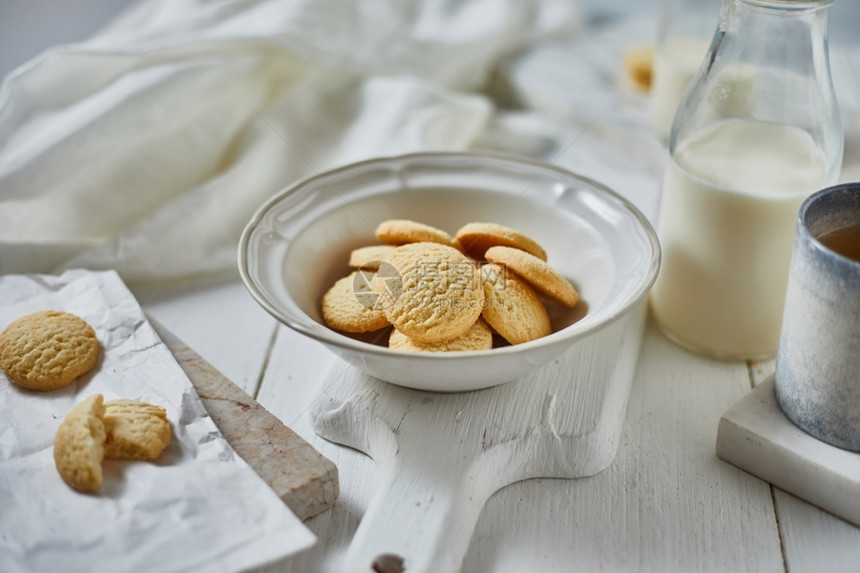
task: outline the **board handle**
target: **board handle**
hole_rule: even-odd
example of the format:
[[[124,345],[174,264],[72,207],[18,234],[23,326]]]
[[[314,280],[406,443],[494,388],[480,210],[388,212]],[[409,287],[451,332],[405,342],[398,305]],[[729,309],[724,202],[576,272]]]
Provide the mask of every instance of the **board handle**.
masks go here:
[[[416,459],[415,455],[409,461],[398,457],[388,464],[383,464],[383,480],[362,519],[346,555],[345,570],[366,573],[435,573],[440,571],[455,572],[459,570],[486,497],[473,480],[470,485],[463,468],[451,468],[427,458]]]

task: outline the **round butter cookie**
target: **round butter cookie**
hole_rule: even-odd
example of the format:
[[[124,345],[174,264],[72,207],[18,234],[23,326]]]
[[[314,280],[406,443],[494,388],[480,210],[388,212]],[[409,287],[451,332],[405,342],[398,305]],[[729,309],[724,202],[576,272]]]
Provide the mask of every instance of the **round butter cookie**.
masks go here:
[[[545,262],[530,254],[520,250],[508,247],[497,246],[487,250],[485,256],[488,261],[503,265],[524,279],[539,292],[552,299],[572,309],[577,303],[579,297],[577,291],[568,280]]]
[[[322,301],[322,311],[324,319],[328,326],[336,330],[353,333],[362,333],[380,329],[388,326],[388,321],[377,303],[378,295],[370,291],[370,282],[374,274],[361,270],[352,273],[348,276],[340,279],[324,294]]]
[[[0,367],[12,382],[31,390],[48,391],[65,387],[78,377],[90,371],[97,363],[99,348],[98,340],[92,327],[78,316],[63,311],[47,310],[25,315],[12,322],[0,335]]]
[[[145,460],[155,460],[170,442],[171,436],[170,425],[163,407],[135,400],[122,399],[105,403],[105,410],[103,420],[106,433],[104,452],[105,458]]]
[[[475,323],[480,315],[484,296],[475,265],[470,259],[454,248],[440,244],[423,242],[408,244],[397,248],[386,261],[396,272],[397,276],[383,281],[378,275],[373,287],[392,302],[383,307],[383,312],[394,327],[408,337],[422,343],[437,343],[447,341],[461,336]]]
[[[102,394],[95,394],[83,400],[68,413],[60,425],[55,436],[53,455],[56,467],[61,477],[72,488],[82,493],[94,492],[100,488],[103,480],[102,465],[106,435],[104,424],[102,420],[105,411]]]
[[[465,333],[458,337],[447,341],[435,343],[423,343],[412,339],[395,329],[392,330],[389,340],[389,347],[398,350],[418,352],[439,352],[488,350],[492,348],[492,331],[485,321],[479,318]]]
[[[545,250],[533,239],[513,229],[492,223],[473,222],[465,225],[457,232],[456,239],[460,244],[465,252],[479,260],[484,260],[486,251],[490,248],[496,246],[504,246],[513,247],[527,252],[544,261],[548,259]]]
[[[492,263],[481,266],[480,273],[486,299],[482,316],[505,340],[514,345],[530,341],[551,334],[551,325],[547,310],[537,294],[521,279],[501,266]]]
[[[432,226],[409,220],[387,220],[379,224],[375,232],[378,239],[384,243],[391,245],[400,245],[423,242],[438,243],[460,250],[460,246],[448,233]]]
[[[394,251],[395,247],[391,245],[372,245],[353,250],[350,255],[348,265],[353,268],[361,268],[369,270],[378,270],[382,262]]]

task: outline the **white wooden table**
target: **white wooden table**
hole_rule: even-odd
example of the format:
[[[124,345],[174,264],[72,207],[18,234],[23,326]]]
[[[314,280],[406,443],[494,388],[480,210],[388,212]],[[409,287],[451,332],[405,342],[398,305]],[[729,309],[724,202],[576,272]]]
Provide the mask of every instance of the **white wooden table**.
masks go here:
[[[717,458],[714,450],[718,421],[723,412],[772,370],[772,364],[722,363],[697,357],[673,345],[651,324],[646,328],[618,454],[608,469],[592,478],[572,480],[539,479],[519,482],[492,495],[479,520],[462,568],[464,572],[580,571],[804,571],[860,572],[860,530]],[[315,398],[326,391],[323,375],[333,366],[347,368],[319,344],[282,327],[258,307],[237,279],[131,288],[145,309],[339,466],[342,495],[335,507],[306,522],[319,539],[313,549],[263,569],[272,572],[344,571],[341,560],[374,491],[378,476],[374,462],[362,453],[322,440],[310,428],[307,412]]]
[[[772,364],[719,363],[694,356],[673,345],[650,324],[645,331],[620,447],[613,463],[603,472],[590,478],[574,480],[529,480],[507,487],[490,498],[477,524],[462,570],[466,572],[577,571],[725,571],[860,572],[860,530],[716,458],[714,451],[718,420],[725,410],[772,370]],[[324,441],[312,432],[307,414],[316,397],[325,392],[324,375],[337,360],[320,345],[280,326],[256,305],[236,277],[222,280],[131,287],[146,310],[337,464],[340,472],[341,496],[336,506],[306,522],[319,539],[313,549],[263,569],[272,572],[344,571],[342,559],[378,482],[376,464],[362,453]],[[834,7],[834,39],[856,38],[855,18],[835,17],[838,10],[856,14],[857,5],[843,0]],[[589,8],[631,10],[632,2],[588,0]],[[51,36],[43,26],[24,28],[37,32],[41,48],[66,38]],[[45,2],[32,2],[30,8],[37,13]],[[4,73],[19,61],[4,61]]]

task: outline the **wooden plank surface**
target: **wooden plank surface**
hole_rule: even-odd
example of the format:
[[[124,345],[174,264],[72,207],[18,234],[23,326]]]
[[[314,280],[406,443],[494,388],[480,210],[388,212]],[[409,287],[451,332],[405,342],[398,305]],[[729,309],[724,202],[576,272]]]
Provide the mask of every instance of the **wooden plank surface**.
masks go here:
[[[860,568],[860,529],[784,491],[774,488],[776,504],[783,536],[787,568],[792,573],[815,573],[825,571],[829,573],[856,573]]]
[[[462,570],[504,572],[531,570],[553,571],[590,570],[691,570],[782,571],[782,560],[769,486],[762,481],[716,459],[713,448],[717,421],[723,409],[750,388],[745,365],[705,361],[677,349],[651,327],[646,335],[619,452],[608,469],[594,477],[574,480],[536,479],[513,484],[490,497],[479,519]],[[269,571],[340,571],[344,552],[374,491],[379,469],[364,455],[310,437],[310,442],[341,466],[342,496],[333,510],[307,522],[314,532],[329,541]],[[325,387],[282,389],[288,375],[294,380],[303,367],[286,360],[291,351],[321,362],[327,359],[327,351],[284,329],[278,336],[259,399],[278,415],[299,416]],[[302,432],[307,423],[297,419],[294,426]]]
[[[462,571],[488,572],[621,570],[626,571],[747,570],[780,571],[784,569],[769,485],[716,458],[714,444],[718,417],[751,387],[744,365],[703,360],[677,349],[651,326],[646,332],[616,460],[599,476],[577,480],[526,480],[503,489],[489,499],[478,521]],[[257,308],[240,283],[236,282],[146,296],[147,308],[217,368],[247,381],[262,373],[262,383],[256,397],[266,407],[338,466],[342,493],[333,508],[305,522],[320,539],[312,549],[263,569],[268,573],[342,572],[342,559],[380,478],[376,464],[367,455],[320,439],[311,429],[306,411],[319,394],[324,394],[323,376],[330,367],[348,368],[319,344],[281,326],[272,345],[271,334],[275,322]],[[791,571],[856,571],[860,556],[860,533],[858,529],[780,491],[775,492],[786,559]]]
[[[690,355],[670,343],[650,324],[644,338],[619,452],[608,470],[591,478],[574,480],[535,480],[511,486],[489,500],[462,570],[503,572],[526,571],[782,571],[782,561],[770,493],[767,484],[717,459],[713,447],[719,413],[749,388],[746,369],[741,365],[709,361]]]
[[[256,394],[276,328],[276,321],[255,303],[237,277],[169,282],[165,284],[151,284],[129,285],[141,305],[147,313],[163,324],[226,376],[251,396]]]
[[[363,453],[326,441],[315,434],[310,425],[309,410],[318,397],[330,390],[323,382],[326,369],[335,368],[335,373],[346,373],[350,367],[337,359],[319,343],[301,335],[286,327],[280,326],[257,399],[268,409],[283,420],[338,466],[341,487],[339,500],[331,509],[307,521],[306,525],[319,537],[319,542],[309,550],[281,563],[274,564],[261,570],[267,573],[279,573],[342,572],[344,556],[378,482],[378,470],[374,461]]]

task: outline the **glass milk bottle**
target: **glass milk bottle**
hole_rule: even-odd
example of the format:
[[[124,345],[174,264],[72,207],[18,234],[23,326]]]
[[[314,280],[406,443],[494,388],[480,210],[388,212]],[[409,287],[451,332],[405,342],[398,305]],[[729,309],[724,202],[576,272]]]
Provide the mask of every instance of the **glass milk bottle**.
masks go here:
[[[662,268],[650,298],[657,325],[676,343],[700,353],[730,359],[760,359],[776,354],[796,215],[801,202],[814,191],[834,183],[839,174],[842,152],[842,126],[830,76],[827,42],[827,9],[833,0],[724,0],[720,22],[708,53],[678,109],[669,138],[669,162],[665,173],[658,230],[663,250]]]
[[[707,52],[713,31],[719,16],[720,0],[661,0],[657,42],[655,49],[652,92],[650,98],[650,120],[653,131],[665,141],[668,137],[677,108],[686,89],[698,70],[699,65]]]

